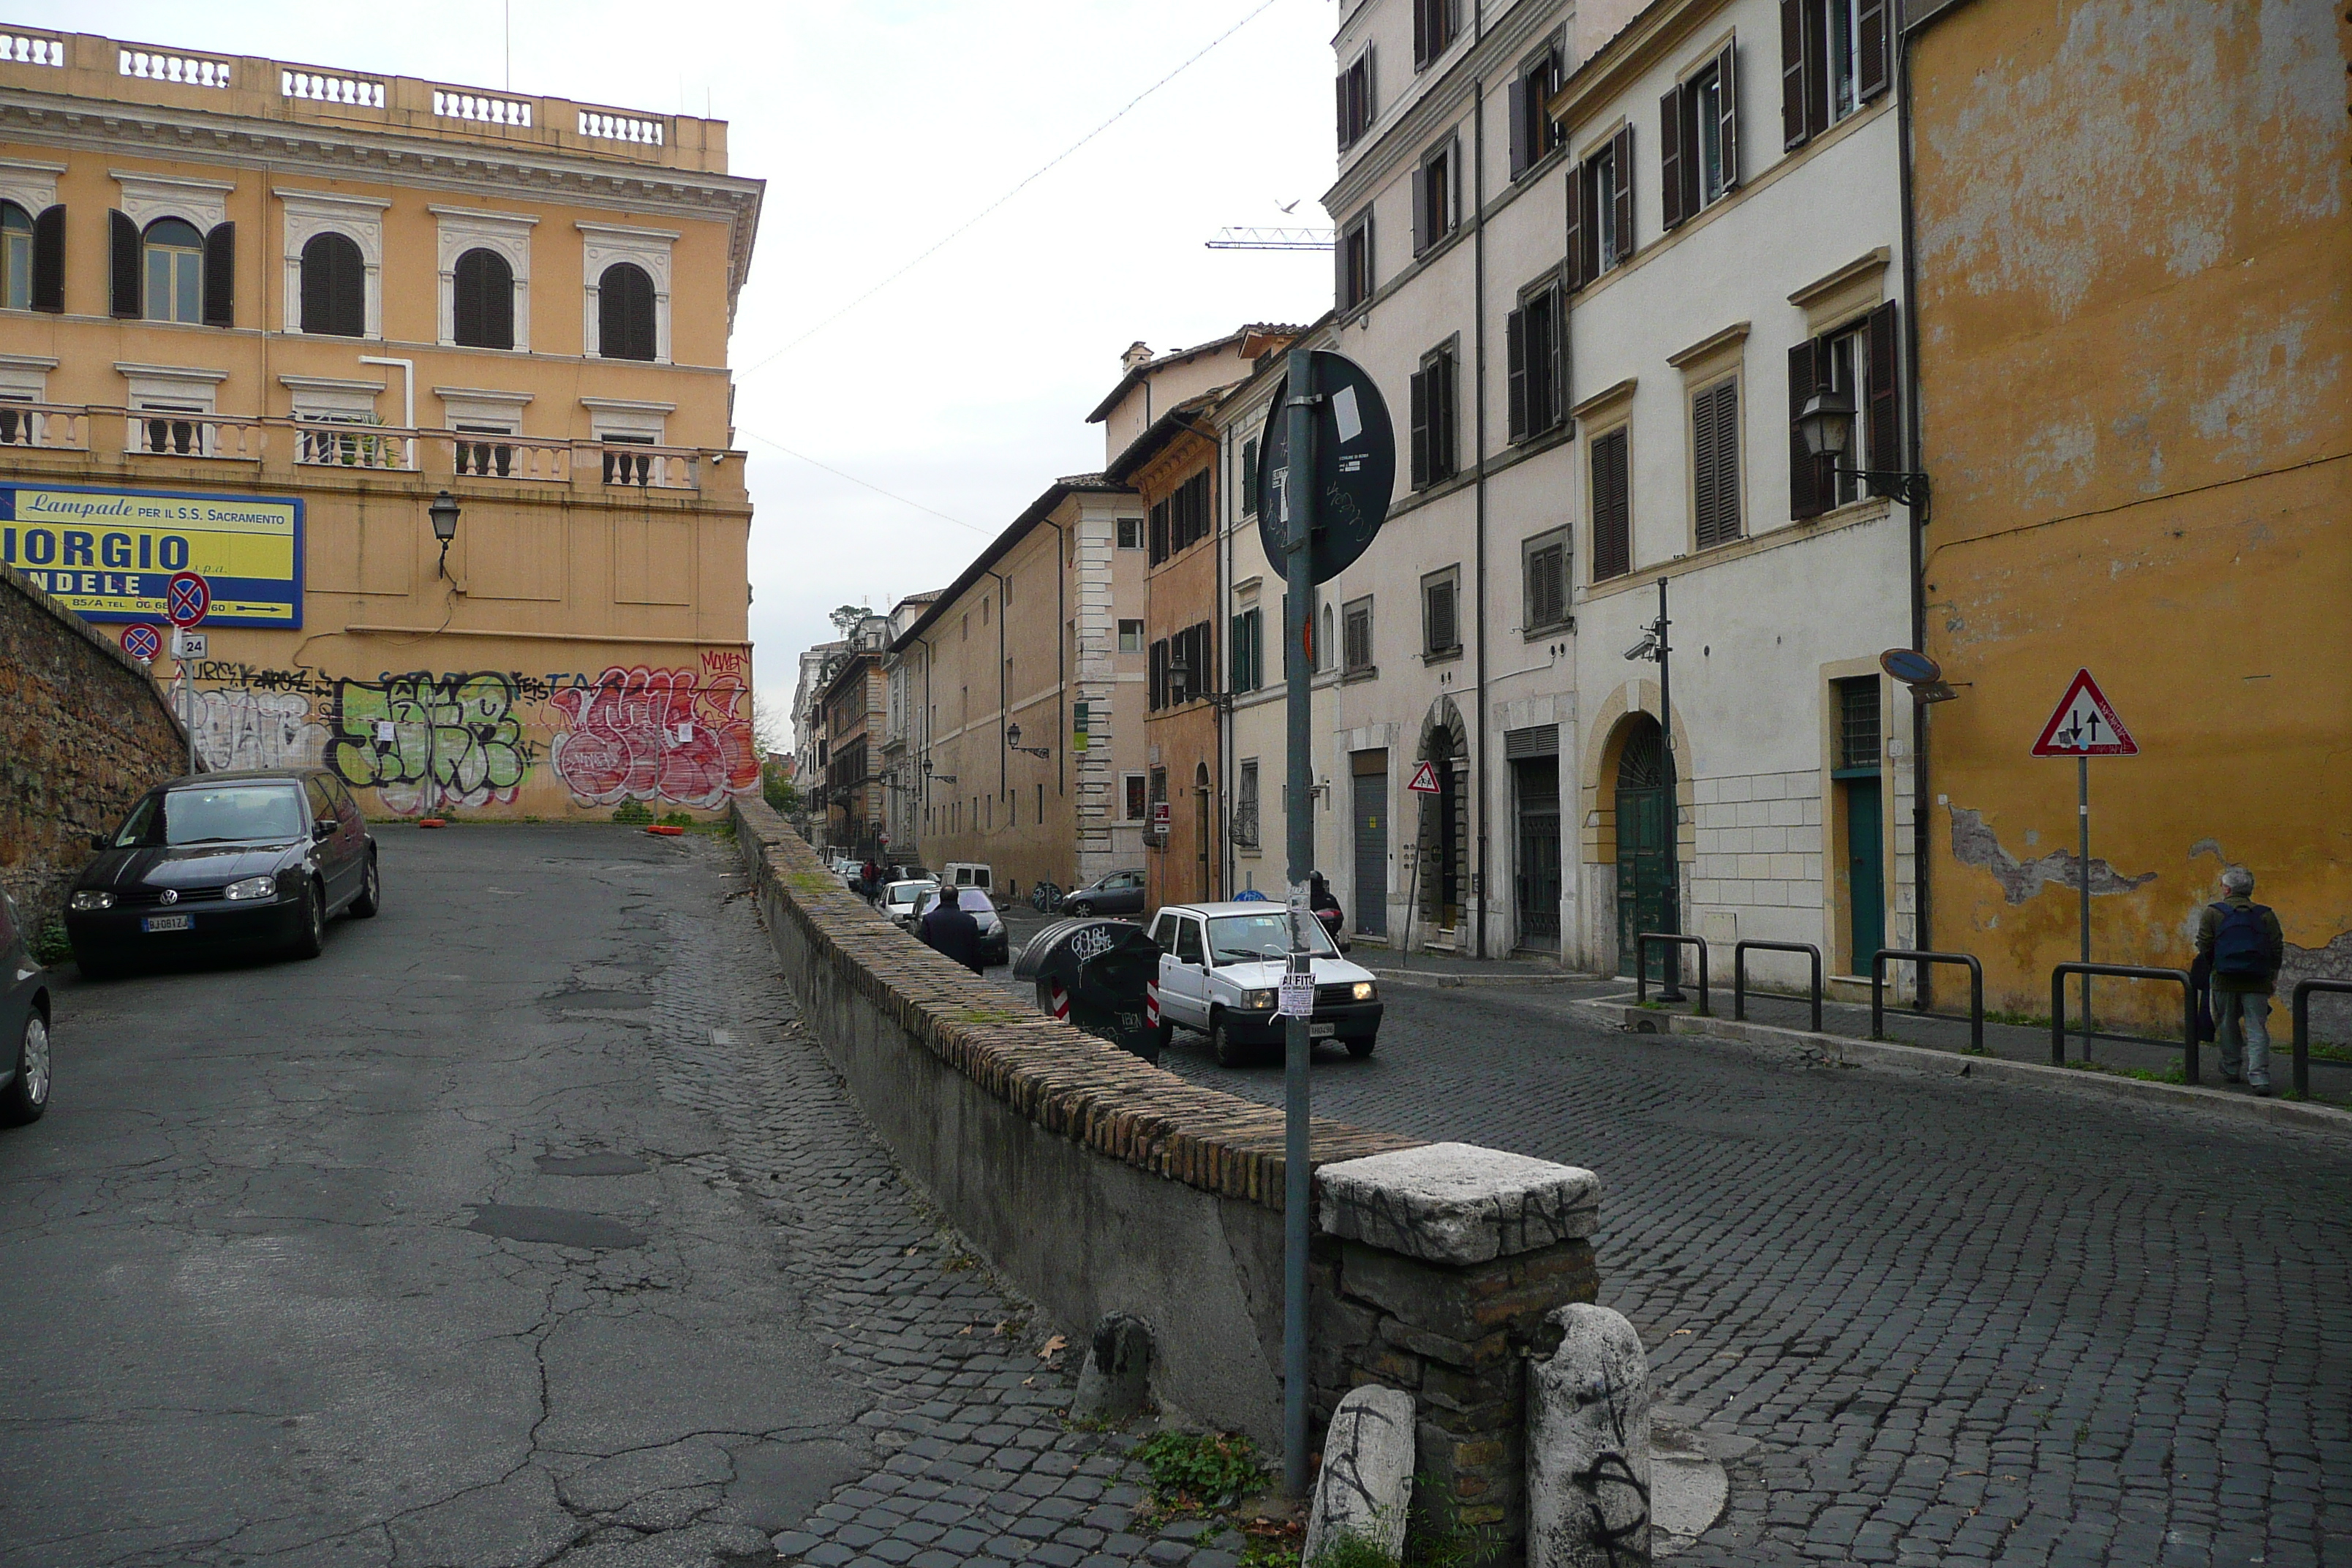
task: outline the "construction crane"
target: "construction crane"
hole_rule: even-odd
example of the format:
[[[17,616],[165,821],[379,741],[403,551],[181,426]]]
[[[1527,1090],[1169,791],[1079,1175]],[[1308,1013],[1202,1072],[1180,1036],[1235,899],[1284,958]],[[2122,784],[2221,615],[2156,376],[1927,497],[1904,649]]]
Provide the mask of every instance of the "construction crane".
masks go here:
[[[1334,248],[1335,236],[1333,230],[1307,227],[1295,228],[1241,226],[1231,226],[1222,229],[1216,237],[1205,242],[1205,248],[1223,250],[1297,251],[1330,251]]]

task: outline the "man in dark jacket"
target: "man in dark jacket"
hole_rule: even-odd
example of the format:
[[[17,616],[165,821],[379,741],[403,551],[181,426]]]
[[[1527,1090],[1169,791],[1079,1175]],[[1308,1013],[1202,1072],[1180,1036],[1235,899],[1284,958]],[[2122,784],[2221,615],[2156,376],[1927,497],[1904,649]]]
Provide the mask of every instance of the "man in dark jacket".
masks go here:
[[[2242,1058],[2242,1080],[2256,1096],[2270,1097],[2268,1009],[2284,953],[2283,930],[2274,911],[2250,900],[2255,879],[2244,867],[2230,867],[2221,877],[2225,897],[2203,910],[2196,942],[2200,961],[2211,966],[2211,1008],[2223,1079],[2240,1082]]]
[[[926,944],[977,973],[984,970],[980,955],[980,934],[976,917],[961,907],[957,889],[950,886],[942,888],[938,904],[924,916],[920,927],[920,938]]]

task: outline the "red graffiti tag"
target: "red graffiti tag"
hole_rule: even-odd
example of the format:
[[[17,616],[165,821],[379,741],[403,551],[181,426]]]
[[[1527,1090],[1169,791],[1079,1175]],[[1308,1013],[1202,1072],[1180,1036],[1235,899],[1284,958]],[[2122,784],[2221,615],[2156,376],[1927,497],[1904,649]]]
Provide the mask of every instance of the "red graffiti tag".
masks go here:
[[[731,674],[705,678],[692,668],[612,668],[589,684],[551,691],[548,702],[568,719],[571,728],[553,742],[551,765],[576,797],[585,804],[610,805],[630,798],[712,808],[759,785],[759,765],[750,721],[751,690]]]

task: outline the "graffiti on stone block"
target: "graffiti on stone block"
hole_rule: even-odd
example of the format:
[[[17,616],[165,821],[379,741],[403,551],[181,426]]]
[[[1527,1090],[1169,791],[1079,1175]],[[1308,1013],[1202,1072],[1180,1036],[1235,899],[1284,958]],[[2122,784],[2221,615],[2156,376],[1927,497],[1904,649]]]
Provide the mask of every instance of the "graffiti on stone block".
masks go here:
[[[350,784],[374,789],[390,808],[404,814],[513,802],[533,752],[516,714],[516,682],[509,675],[492,672],[438,676],[420,672],[366,681],[341,679],[334,684],[335,728],[328,762]]]
[[[591,684],[563,687],[547,700],[569,722],[552,744],[551,766],[565,784],[583,804],[615,805],[625,800],[662,800],[711,808],[758,786],[758,759],[751,733],[749,689],[736,674],[707,676],[689,668],[609,668]]]

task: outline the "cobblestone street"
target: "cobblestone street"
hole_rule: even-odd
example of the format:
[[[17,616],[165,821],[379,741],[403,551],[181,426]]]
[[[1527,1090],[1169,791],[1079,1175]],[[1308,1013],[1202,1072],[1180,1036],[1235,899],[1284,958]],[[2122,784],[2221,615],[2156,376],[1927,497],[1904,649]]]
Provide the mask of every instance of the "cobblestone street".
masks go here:
[[[1705,1428],[1732,1462],[1732,1507],[1685,1561],[1695,1563],[2324,1564],[2352,1564],[2352,1155],[2341,1140],[2053,1092],[1876,1068],[1798,1068],[1734,1044],[1603,1033],[1568,1019],[1565,987],[1424,989],[1391,984],[1380,1050],[1367,1061],[1318,1052],[1315,1112],[1590,1166],[1602,1174],[1601,1296],[1641,1329],[1667,1414]],[[1276,1103],[1280,1068],[1217,1068],[1202,1037],[1181,1033],[1162,1064],[1195,1080]]]

